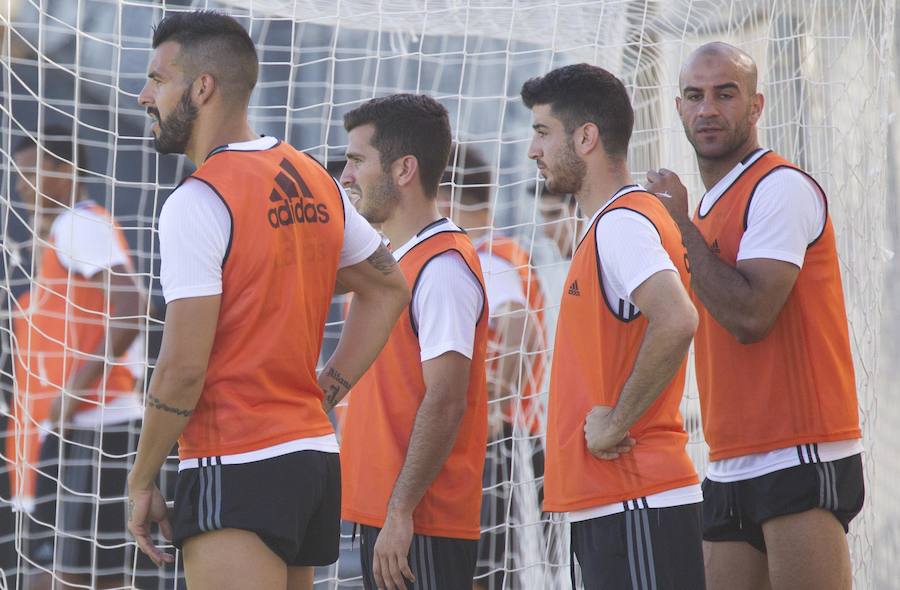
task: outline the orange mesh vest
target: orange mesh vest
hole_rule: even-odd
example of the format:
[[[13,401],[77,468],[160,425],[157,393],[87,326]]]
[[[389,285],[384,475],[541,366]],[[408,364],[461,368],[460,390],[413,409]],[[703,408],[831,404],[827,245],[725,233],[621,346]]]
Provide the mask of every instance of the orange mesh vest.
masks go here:
[[[416,415],[425,393],[417,334],[408,308],[398,321],[386,345],[374,363],[353,389],[342,433],[342,519],[377,527],[383,526],[390,496],[405,459]],[[487,399],[485,365],[487,341],[488,305],[484,304],[476,329],[468,392],[468,406],[460,425],[455,444],[442,469],[427,490],[414,512],[414,529],[416,534],[478,540],[482,474],[487,438]],[[446,231],[435,234],[416,245],[400,259],[399,264],[409,284],[414,286],[422,269],[437,255],[453,250],[459,253],[485,289],[478,256],[468,237],[460,231]]]
[[[37,279],[32,285],[31,294],[25,293],[18,299],[22,315],[15,319],[17,398],[13,407],[18,435],[6,441],[11,457],[16,457],[14,444],[19,444],[18,457],[36,466],[39,450],[39,431],[36,425],[48,417],[53,400],[59,396],[74,373],[84,362],[83,354],[94,354],[104,341],[108,317],[116,315],[115,309],[108,309],[108,299],[104,287],[98,284],[96,278],[88,279],[66,267],[57,254],[58,246],[51,237],[49,245],[41,251]],[[87,401],[80,402],[76,411],[88,411],[123,394],[132,394],[135,380],[128,368],[120,364],[108,364],[105,385],[98,379],[84,395]],[[127,253],[128,247],[123,232],[104,208],[91,201],[81,201],[75,205],[75,215],[80,210],[89,211],[111,223],[120,247]],[[23,487],[23,495],[33,495],[35,480],[32,472]],[[126,265],[129,272],[133,270],[129,260]]]
[[[642,314],[634,315],[610,306],[603,291],[596,241],[598,222],[603,215],[617,209],[631,210],[647,218],[655,227],[686,288],[689,280],[684,247],[677,227],[657,198],[639,189],[619,196],[599,215],[574,254],[566,283],[569,287],[561,302],[551,374],[548,420],[544,510],[552,512],[567,512],[627,500],[697,483],[699,478],[685,448],[688,439],[679,410],[685,379],[685,361],[657,399],[630,429],[631,436],[638,441],[634,448],[614,461],[599,460],[591,455],[586,445],[584,427],[587,414],[596,405],[615,406],[624,385],[630,375],[648,324]]]
[[[525,362],[527,369],[521,376],[519,418],[532,434],[540,434],[540,405],[535,397],[540,395],[544,376],[544,357],[547,340],[543,321],[545,304],[542,290],[536,274],[531,267],[529,256],[512,239],[505,237],[497,237],[479,244],[478,252],[487,253],[502,259],[515,268],[519,276],[523,292],[527,298],[527,308],[530,315],[526,328],[533,332],[535,353],[529,353]],[[497,360],[500,349],[500,334],[489,327],[488,358],[488,372],[498,371]],[[507,422],[513,423],[517,410],[512,400],[505,400],[503,404],[503,415]]]
[[[332,426],[321,407],[322,397],[315,371],[321,347],[328,308],[334,290],[344,232],[343,204],[336,183],[316,161],[281,141],[272,148],[258,151],[215,151],[192,176],[210,186],[228,207],[232,221],[231,239],[223,264],[221,309],[202,394],[179,443],[181,459],[247,452],[294,440],[333,433]]]
[[[705,437],[710,447],[711,461],[809,443],[860,438],[854,375],[835,239],[831,218],[827,217],[823,232],[807,249],[804,263],[793,288],[770,332],[761,342],[742,346],[697,300],[700,322],[695,342],[696,367]],[[705,216],[696,215],[694,221],[707,243],[717,246],[720,259],[734,267],[751,200],[759,182],[776,169],[797,167],[771,151],[752,164],[715,203]]]

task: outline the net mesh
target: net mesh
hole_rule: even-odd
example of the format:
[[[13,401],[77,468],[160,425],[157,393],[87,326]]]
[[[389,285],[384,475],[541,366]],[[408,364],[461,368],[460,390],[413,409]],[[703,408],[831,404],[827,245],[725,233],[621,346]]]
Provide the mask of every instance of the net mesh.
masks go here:
[[[0,225],[2,245],[0,284],[2,385],[3,455],[11,488],[0,490],[0,564],[9,587],[23,587],[43,571],[58,578],[66,574],[62,552],[72,538],[105,549],[120,547],[122,585],[171,588],[182,583],[177,569],[161,576],[138,557],[124,535],[105,537],[100,529],[101,507],[121,501],[125,489],[114,492],[70,485],[65,473],[50,473],[36,452],[37,439],[56,436],[43,421],[49,398],[70,393],[59,379],[49,378],[36,341],[46,335],[35,316],[34,301],[40,290],[41,256],[60,249],[49,237],[40,212],[23,205],[21,180],[27,172],[13,160],[13,150],[23,136],[47,146],[46,125],[59,122],[72,129],[86,156],[73,156],[85,194],[107,210],[124,237],[131,263],[125,272],[143,296],[138,339],[127,357],[105,360],[104,375],[119,367],[133,373],[135,392],[145,393],[158,349],[163,310],[154,227],[163,199],[191,168],[184,158],[160,157],[151,149],[145,112],[136,103],[150,56],[150,26],[167,12],[202,7],[224,9],[246,25],[259,50],[262,70],[249,112],[255,131],[280,137],[338,169],[346,141],[341,115],[369,98],[401,91],[430,93],[449,109],[457,150],[476,150],[492,168],[490,222],[483,227],[490,242],[511,236],[527,254],[547,305],[540,320],[551,336],[577,214],[570,208],[548,208],[537,196],[535,168],[526,157],[531,117],[518,98],[522,82],[563,64],[586,61],[608,68],[626,83],[637,112],[630,161],[638,181],[647,169],[664,166],[679,172],[695,199],[703,192],[692,153],[674,111],[679,64],[692,49],[705,41],[726,40],[748,51],[757,60],[766,106],[761,123],[761,141],[809,171],[826,189],[838,239],[866,448],[865,461],[869,497],[849,536],[857,588],[879,587],[898,578],[896,516],[880,492],[900,489],[891,463],[896,438],[883,427],[875,437],[877,420],[896,420],[897,402],[875,395],[882,337],[895,338],[891,331],[882,333],[882,297],[891,244],[886,232],[888,189],[893,173],[888,148],[892,96],[895,4],[888,0],[603,0],[591,2],[536,0],[348,0],[339,2],[308,0],[216,2],[117,0],[7,0],[0,7],[2,101],[0,105]],[[490,452],[504,467],[485,490],[498,499],[494,529],[508,532],[508,543],[493,555],[481,583],[492,588],[568,587],[569,550],[564,522],[540,514],[534,458],[541,426],[508,428]],[[35,516],[33,480],[39,472],[53,483],[53,496],[74,495],[92,508],[92,526],[73,529]],[[358,585],[358,562],[347,536],[337,565],[317,571],[317,588]],[[691,456],[702,474],[706,461],[696,388],[690,384],[683,402]],[[107,451],[97,434],[91,438],[65,434],[58,446],[81,449],[84,462],[118,461],[127,467],[133,446],[120,453]],[[92,587],[109,566],[96,557],[74,570],[83,587]],[[325,356],[339,337],[342,305],[337,302],[326,332]],[[52,540],[54,559],[47,565],[33,555],[39,536]],[[88,352],[57,336],[63,365]],[[110,420],[96,432],[134,434],[137,425]],[[64,319],[80,310],[70,285],[62,292]],[[109,313],[108,293],[97,320],[107,329],[124,319]],[[523,358],[552,354],[549,344],[536,351],[522,340]],[[458,177],[449,181],[451,207],[458,210]],[[77,210],[75,189],[58,208]],[[535,394],[535,408],[542,406],[546,379]],[[530,371],[518,370],[519,391]],[[27,430],[34,441],[13,434]]]

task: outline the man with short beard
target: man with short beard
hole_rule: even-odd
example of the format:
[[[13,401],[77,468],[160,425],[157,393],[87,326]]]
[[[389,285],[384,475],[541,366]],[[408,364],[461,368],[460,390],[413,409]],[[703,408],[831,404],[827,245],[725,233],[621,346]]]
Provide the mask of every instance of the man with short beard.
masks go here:
[[[574,252],[560,309],[551,372],[546,450],[545,511],[568,513],[574,553],[581,568],[585,588],[702,589],[704,585],[700,525],[702,498],[697,474],[685,448],[687,440],[679,410],[685,380],[685,359],[698,318],[687,292],[688,271],[679,231],[657,199],[631,180],[627,157],[634,116],[624,85],[606,70],[586,64],[563,67],[524,83],[521,93],[524,104],[532,110],[534,135],[527,155],[536,162],[550,192],[572,193],[589,221],[587,234]]]
[[[168,305],[159,359],[150,384],[137,457],[128,479],[131,530],[141,549],[159,565],[175,559],[154,546],[149,527],[155,522],[183,553],[187,584],[191,589],[312,588],[314,567],[333,563],[338,556],[340,492],[338,445],[323,405],[352,386],[378,354],[409,295],[405,280],[375,231],[356,212],[339,186],[315,160],[273,137],[258,137],[249,126],[246,109],[259,72],[256,52],[249,35],[233,18],[213,12],[199,11],[169,15],[155,28],[148,80],[138,99],[155,121],[152,130],[160,153],[184,153],[199,168],[168,197],[160,216],[161,287]],[[317,380],[315,371],[330,301],[336,286],[355,293],[341,342]],[[180,460],[172,524],[154,479],[177,438]]]
[[[437,211],[437,189],[449,157],[451,134],[446,108],[425,95],[398,94],[369,101],[345,115],[344,124],[349,134],[347,162],[340,181],[357,197],[360,213],[381,227],[413,292],[410,304],[393,330],[387,345],[353,391],[342,432],[343,518],[361,525],[361,558],[365,588],[407,589],[407,581],[421,589],[471,590],[476,559],[481,497],[481,479],[487,436],[486,352],[488,336],[488,303],[478,253],[465,233]]]
[[[774,152],[760,148],[756,130],[765,99],[757,90],[757,68],[750,56],[733,46],[718,42],[704,45],[690,55],[681,70],[676,106],[688,138],[694,148],[705,189],[693,220],[689,217],[687,191],[674,173],[664,170],[648,172],[649,189],[658,193],[682,231],[691,268],[694,293],[701,304],[695,352],[703,427],[711,458],[704,484],[704,532],[708,587],[716,589],[850,589],[852,574],[846,535],[849,523],[863,507],[864,492],[859,421],[854,376],[835,237],[823,190],[810,176]]]

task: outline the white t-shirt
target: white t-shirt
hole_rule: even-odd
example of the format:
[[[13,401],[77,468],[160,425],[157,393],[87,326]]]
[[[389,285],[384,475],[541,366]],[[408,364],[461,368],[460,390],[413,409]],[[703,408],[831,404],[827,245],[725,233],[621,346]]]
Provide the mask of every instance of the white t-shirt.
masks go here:
[[[116,231],[110,219],[93,210],[94,202],[89,199],[78,202],[72,209],[59,214],[51,226],[50,237],[56,249],[57,257],[64,267],[86,278],[91,278],[101,271],[128,264],[128,253],[121,247]]]
[[[50,238],[54,245],[57,257],[64,268],[89,279],[101,272],[120,266],[128,266],[129,256],[120,243],[115,226],[110,218],[92,209],[96,204],[91,200],[81,200],[73,208],[58,215],[50,228]],[[83,427],[87,427],[122,423],[141,418],[142,408],[137,393],[130,394],[120,394],[104,405],[78,409],[72,418],[74,424]]]
[[[159,229],[161,265],[160,281],[166,303],[184,298],[216,295],[222,293],[222,265],[231,235],[231,220],[227,207],[211,188],[201,181],[189,178],[168,197],[160,213]],[[364,260],[373,253],[380,243],[380,236],[353,207],[342,188],[338,186],[344,205],[345,219],[344,242],[341,250],[339,268],[351,266]],[[228,145],[228,150],[241,151],[268,149],[278,143],[275,138],[263,137],[256,140]]]
[[[736,260],[757,259],[770,259],[784,261],[802,268],[808,246],[820,236],[826,222],[826,206],[824,196],[816,185],[805,175],[793,169],[785,168],[773,172],[760,181],[752,197],[747,216],[747,228],[740,243]],[[710,462],[706,475],[711,481],[730,482],[749,479],[802,464],[833,461],[861,453],[864,449],[860,439],[795,446]],[[770,150],[761,149],[737,165],[702,197],[699,209],[704,216],[742,173]]]
[[[411,304],[412,318],[417,328],[422,362],[435,358],[447,352],[455,351],[471,359],[473,354],[476,326],[483,307],[486,303],[480,282],[458,252],[450,251],[433,258],[420,272],[413,290]],[[431,225],[393,252],[397,260],[417,244],[438,233],[446,231],[461,231],[449,219],[445,218]]]
[[[502,310],[511,306],[527,308],[527,299],[518,269],[505,259],[486,251],[479,250],[478,255],[485,282],[485,288],[492,313],[489,322],[493,326]],[[474,245],[479,248],[490,239],[487,236]]]
[[[222,293],[222,267],[231,234],[231,219],[227,207],[211,188],[196,179],[188,179],[167,198],[160,214],[159,231],[161,264],[160,281],[166,303],[185,298],[216,295]],[[343,202],[345,217],[344,239],[340,255],[339,268],[351,266],[368,258],[381,243],[380,236],[353,207],[343,189],[338,185]],[[246,453],[221,457],[221,464],[232,464],[250,462],[304,450],[315,450],[325,452],[338,452],[339,448],[335,434],[304,438]],[[230,144],[226,149],[234,151],[268,150],[277,143],[277,138],[263,137],[252,141]],[[179,469],[197,468],[198,460],[185,460],[180,463]]]
[[[633,291],[654,274],[664,271],[678,272],[662,244],[658,232],[651,222],[641,214],[628,210],[614,210],[602,216],[597,225],[596,237],[601,269],[601,277],[608,304],[614,310],[625,309],[625,317],[633,317],[640,311],[631,298]],[[663,508],[697,503],[702,501],[702,492],[699,484],[693,484],[626,501],[601,505],[568,513],[569,522],[578,522],[611,515],[638,508]],[[602,207],[594,215],[588,224],[589,229],[607,207],[620,197],[635,190],[645,190],[638,185],[631,185],[622,188]],[[607,313],[606,309],[597,313]]]

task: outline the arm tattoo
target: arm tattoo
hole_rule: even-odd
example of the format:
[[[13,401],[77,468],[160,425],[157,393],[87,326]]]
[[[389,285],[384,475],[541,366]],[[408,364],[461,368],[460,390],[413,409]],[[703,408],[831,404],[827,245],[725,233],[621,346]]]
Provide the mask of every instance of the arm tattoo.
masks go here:
[[[396,265],[396,261],[391,252],[382,244],[381,244],[372,255],[369,256],[366,261],[385,276],[390,275]]]
[[[342,388],[348,390],[352,388],[352,384],[338,371],[332,367],[327,370],[326,376],[333,379],[336,383],[329,386],[325,397],[329,405],[333,407],[338,403]]]
[[[182,409],[170,406],[165,403],[161,400],[153,396],[148,393],[146,405],[155,409],[175,414],[184,417],[192,416],[193,410]]]

